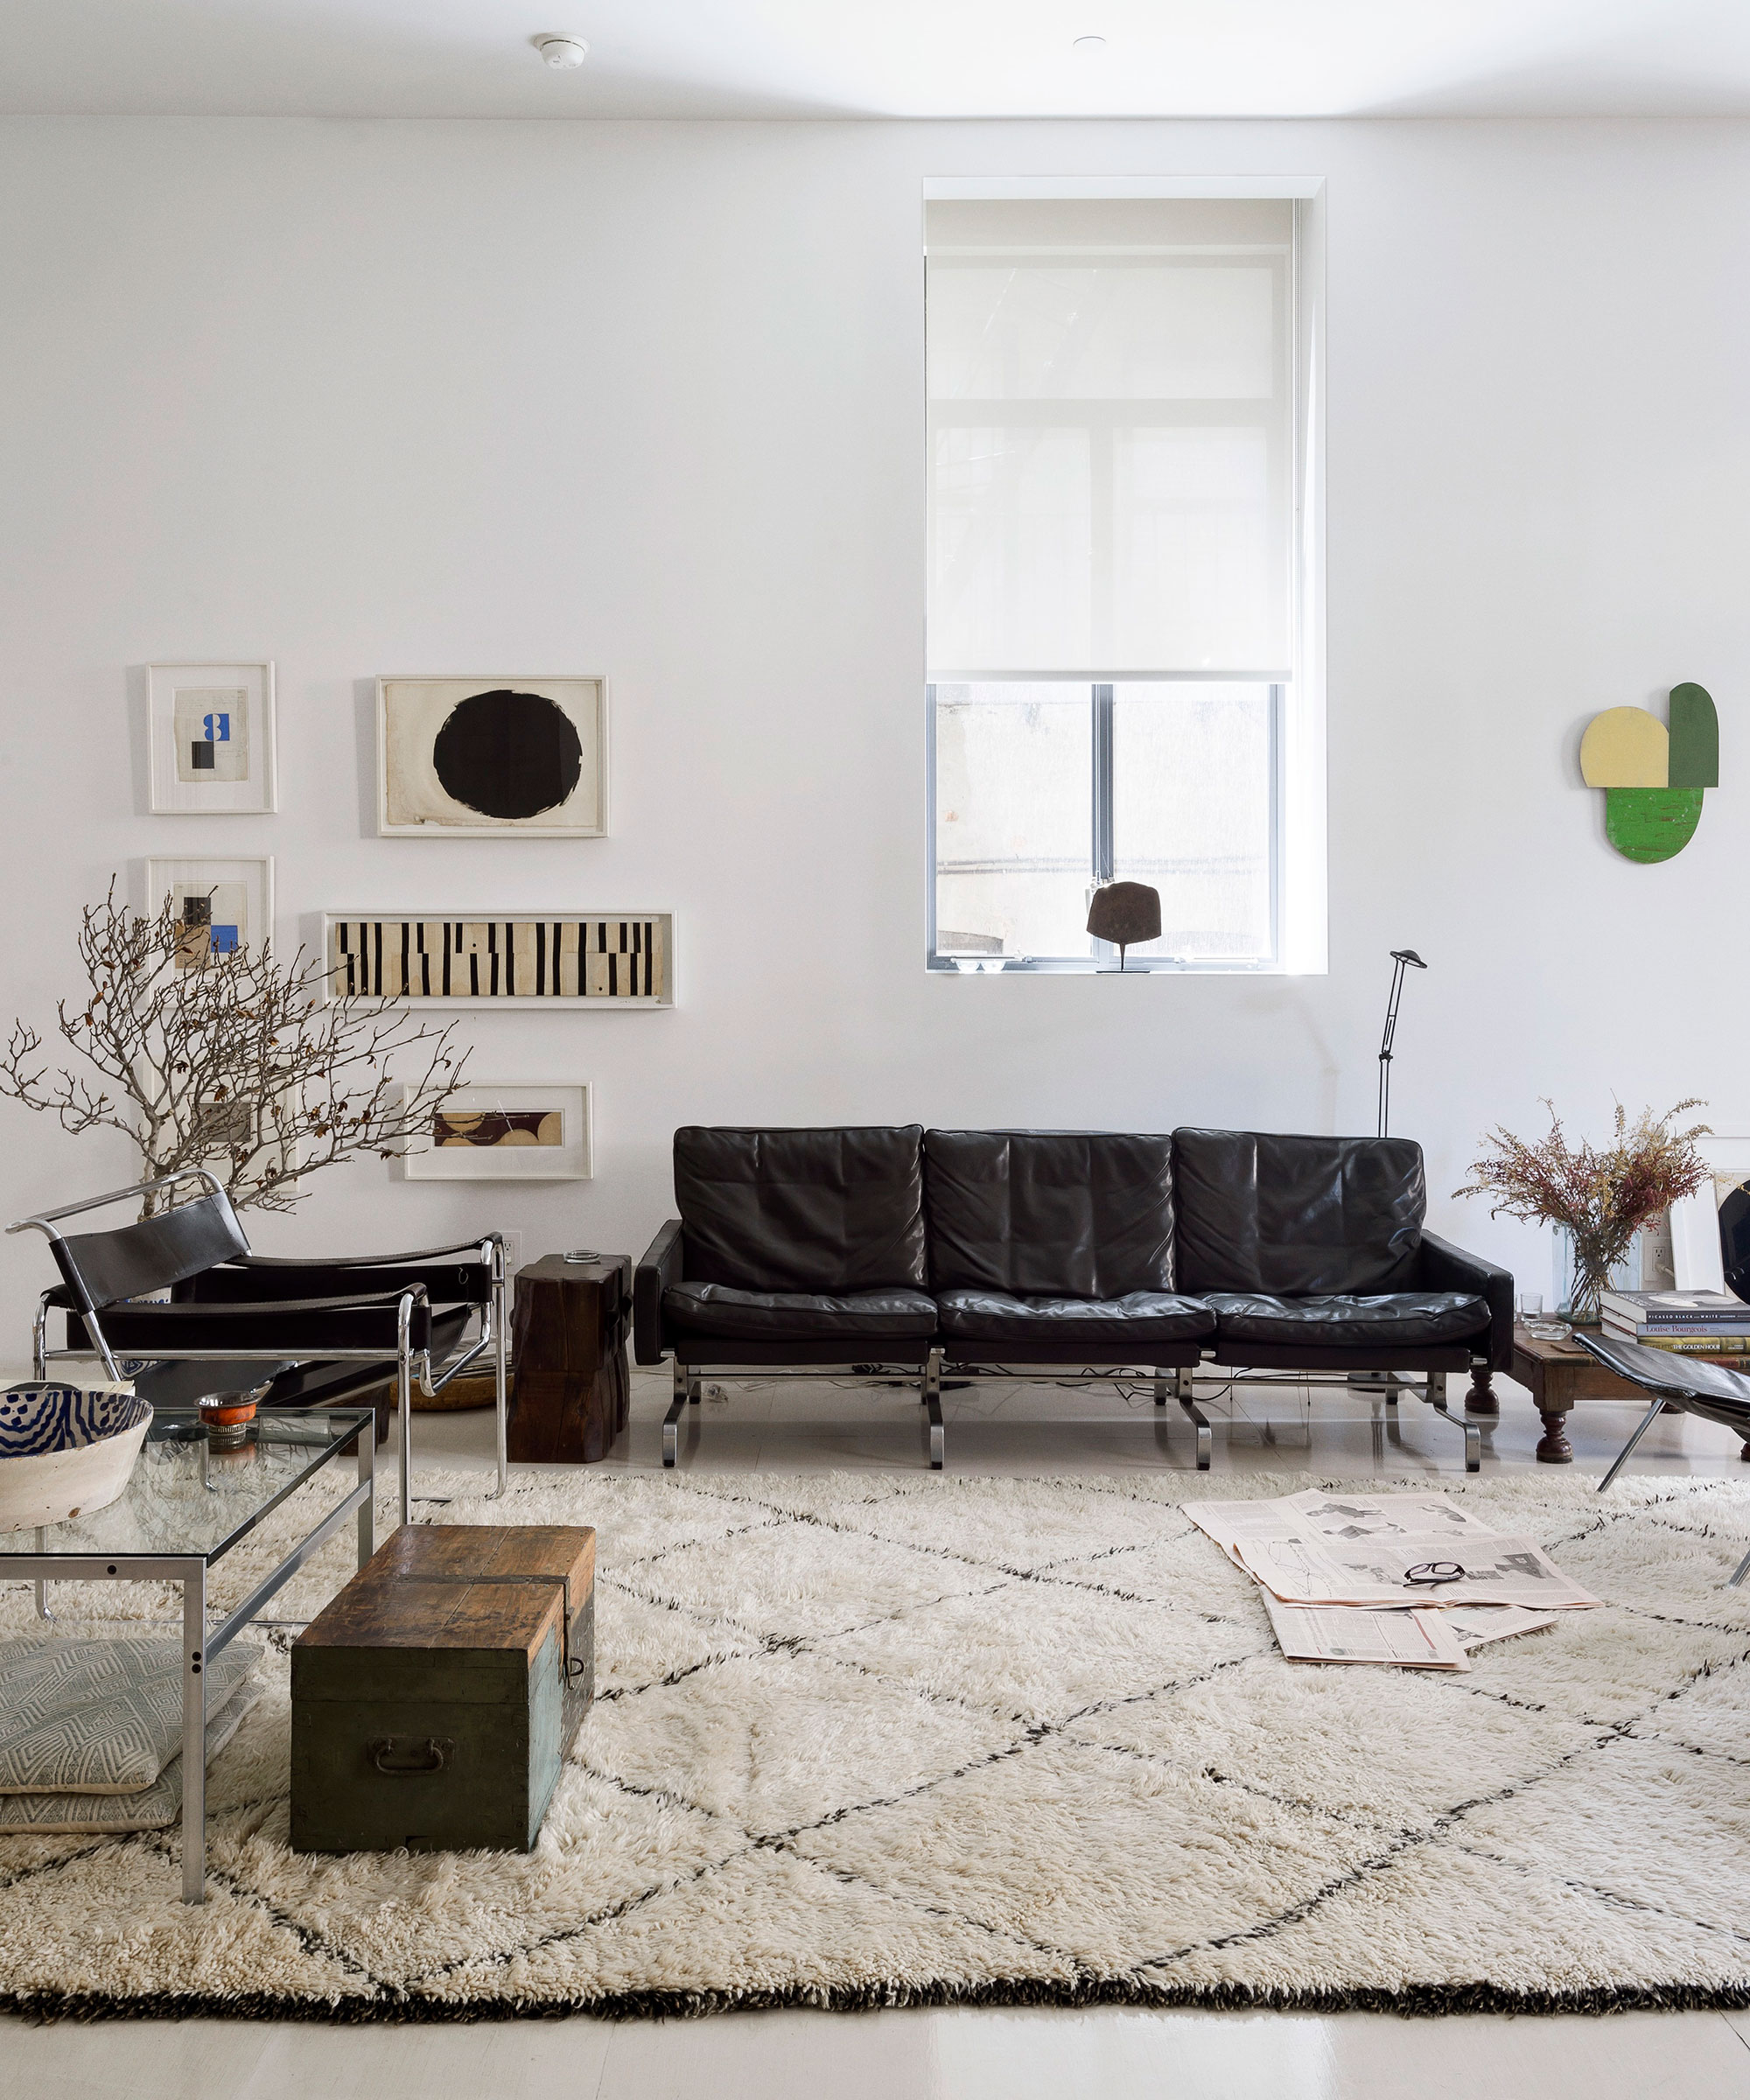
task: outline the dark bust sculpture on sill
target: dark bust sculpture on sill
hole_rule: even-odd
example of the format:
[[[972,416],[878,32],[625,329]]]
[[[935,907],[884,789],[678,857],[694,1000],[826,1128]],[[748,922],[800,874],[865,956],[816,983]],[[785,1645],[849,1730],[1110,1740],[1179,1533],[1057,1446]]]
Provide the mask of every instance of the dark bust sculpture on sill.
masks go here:
[[[1159,896],[1156,888],[1132,881],[1114,881],[1096,888],[1090,903],[1086,930],[1095,937],[1119,946],[1119,971],[1124,971],[1126,947],[1159,938],[1162,928]]]

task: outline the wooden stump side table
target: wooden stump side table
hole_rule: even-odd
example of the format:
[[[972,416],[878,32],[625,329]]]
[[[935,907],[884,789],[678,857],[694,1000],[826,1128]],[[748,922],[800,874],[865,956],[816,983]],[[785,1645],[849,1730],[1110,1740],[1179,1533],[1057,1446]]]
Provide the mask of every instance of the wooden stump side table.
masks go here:
[[[508,1456],[516,1462],[573,1463],[603,1460],[629,1419],[629,1371],[626,1356],[633,1265],[630,1256],[605,1256],[588,1263],[569,1263],[556,1253],[522,1268],[516,1275],[512,1338],[515,1370],[508,1417]]]
[[[1515,1324],[1512,1379],[1530,1389],[1545,1432],[1536,1446],[1536,1455],[1540,1463],[1570,1464],[1573,1452],[1565,1433],[1565,1417],[1578,1400],[1595,1399],[1624,1401],[1644,1408],[1651,1404],[1649,1396],[1642,1388],[1619,1377],[1578,1345],[1569,1340],[1545,1340],[1531,1336],[1522,1324]],[[1718,1361],[1732,1368],[1743,1368],[1742,1357],[1701,1357],[1700,1361]],[[1746,1442],[1741,1456],[1750,1460],[1750,1442]]]

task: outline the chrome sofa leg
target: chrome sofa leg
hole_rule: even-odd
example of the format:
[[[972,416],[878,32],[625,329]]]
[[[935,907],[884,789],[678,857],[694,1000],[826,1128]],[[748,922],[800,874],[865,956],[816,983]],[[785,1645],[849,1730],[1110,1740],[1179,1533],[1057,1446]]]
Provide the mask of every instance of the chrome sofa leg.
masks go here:
[[[940,1348],[932,1348],[928,1353],[920,1381],[920,1397],[928,1416],[929,1466],[934,1470],[942,1470],[945,1455],[945,1433],[940,1398],[943,1354]]]
[[[664,1418],[662,1426],[662,1463],[665,1468],[674,1468],[678,1461],[678,1423],[690,1398],[696,1398],[698,1383],[677,1357],[673,1362],[673,1380],[671,1404]]]
[[[1153,1393],[1154,1405],[1163,1408],[1166,1405],[1168,1397],[1168,1381],[1165,1373],[1157,1373],[1153,1379]]]
[[[1430,1370],[1427,1374],[1423,1396],[1432,1409],[1460,1430],[1465,1438],[1466,1471],[1470,1474],[1480,1474],[1481,1449],[1480,1430],[1474,1421],[1452,1414],[1447,1404],[1446,1372]]]
[[[1730,1579],[1728,1586],[1738,1586],[1744,1583],[1746,1575],[1750,1575],[1750,1552],[1746,1554]]]
[[[1175,1376],[1176,1395],[1179,1404],[1195,1428],[1196,1437],[1196,1465],[1198,1472],[1210,1471],[1212,1455],[1212,1427],[1195,1400],[1194,1375],[1190,1367],[1180,1367]]]

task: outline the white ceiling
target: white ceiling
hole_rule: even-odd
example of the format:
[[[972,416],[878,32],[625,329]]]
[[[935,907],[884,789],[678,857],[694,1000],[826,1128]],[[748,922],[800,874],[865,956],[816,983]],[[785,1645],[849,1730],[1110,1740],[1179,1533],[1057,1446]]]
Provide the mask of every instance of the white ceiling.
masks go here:
[[[1733,114],[1750,111],[1750,0],[0,0],[0,111],[13,113],[228,113],[550,117],[722,116],[1308,116],[1374,114]],[[587,39],[592,57],[578,71],[555,74],[539,62],[532,39],[556,32]],[[1108,39],[1097,56],[1074,54],[1072,39],[1090,33]]]

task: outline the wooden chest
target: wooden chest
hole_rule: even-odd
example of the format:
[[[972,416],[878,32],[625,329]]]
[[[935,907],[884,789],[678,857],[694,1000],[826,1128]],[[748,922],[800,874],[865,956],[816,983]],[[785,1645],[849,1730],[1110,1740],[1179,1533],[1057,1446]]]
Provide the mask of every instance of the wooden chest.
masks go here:
[[[531,1849],[555,1787],[564,1756],[593,1698],[593,1530],[408,1525],[400,1528],[293,1644],[290,1842],[294,1851]]]

